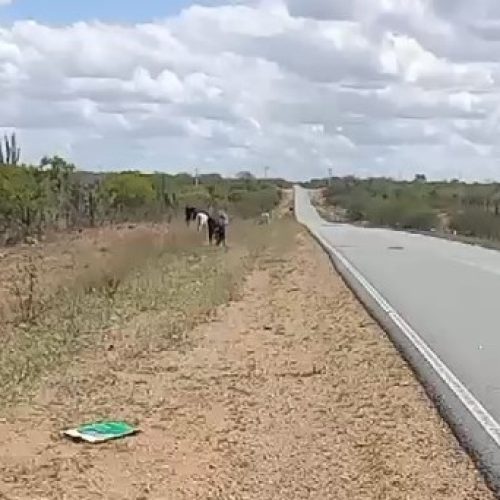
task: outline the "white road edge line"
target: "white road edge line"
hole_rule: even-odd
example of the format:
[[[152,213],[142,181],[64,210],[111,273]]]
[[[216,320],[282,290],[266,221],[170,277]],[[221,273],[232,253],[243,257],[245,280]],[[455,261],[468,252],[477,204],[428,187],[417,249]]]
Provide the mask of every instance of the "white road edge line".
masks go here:
[[[309,228],[323,244],[327,248],[332,252],[335,256],[366,290],[381,308],[386,312],[407,338],[453,392],[465,407],[479,423],[494,442],[500,449],[500,425],[445,364],[431,349],[417,333],[399,314],[355,267],[349,262],[347,258],[328,242],[323,237],[320,233],[311,227],[306,223]]]

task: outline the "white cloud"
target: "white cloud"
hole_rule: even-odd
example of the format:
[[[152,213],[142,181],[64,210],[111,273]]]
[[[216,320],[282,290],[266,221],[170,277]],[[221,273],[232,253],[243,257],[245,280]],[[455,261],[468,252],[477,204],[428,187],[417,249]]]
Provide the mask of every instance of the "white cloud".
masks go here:
[[[340,173],[408,174],[424,170],[430,175],[456,175],[457,167],[471,178],[500,177],[498,165],[500,146],[500,63],[496,56],[500,47],[500,8],[497,0],[337,0],[252,0],[210,7],[194,6],[164,21],[126,26],[82,22],[58,28],[22,20],[0,28],[0,91],[3,98],[0,127],[18,129],[26,160],[35,160],[44,153],[60,152],[85,167],[164,169],[217,169],[229,173],[250,168],[260,172],[263,165],[272,165],[274,173],[294,178],[323,175],[330,166]]]

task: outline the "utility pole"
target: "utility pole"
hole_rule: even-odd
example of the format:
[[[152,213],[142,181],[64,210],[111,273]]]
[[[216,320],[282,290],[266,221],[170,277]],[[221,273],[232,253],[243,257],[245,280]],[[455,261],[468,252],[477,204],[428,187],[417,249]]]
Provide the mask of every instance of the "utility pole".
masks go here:
[[[196,166],[195,171],[195,185],[198,186],[199,184],[199,170]]]
[[[264,178],[267,179],[269,170],[270,170],[270,167],[269,166],[265,166],[264,169]]]
[[[332,168],[328,168],[328,185],[330,185],[331,187],[333,174],[333,170]]]

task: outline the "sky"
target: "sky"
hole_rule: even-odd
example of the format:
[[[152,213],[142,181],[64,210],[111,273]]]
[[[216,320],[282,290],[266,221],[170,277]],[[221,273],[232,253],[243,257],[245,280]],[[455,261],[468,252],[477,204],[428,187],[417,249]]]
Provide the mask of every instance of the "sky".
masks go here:
[[[0,132],[16,130],[25,162],[36,162],[45,154],[60,154],[82,168],[100,170],[188,171],[219,172],[230,175],[245,169],[261,176],[267,166],[271,174],[295,180],[326,176],[329,169],[337,175],[412,177],[423,172],[430,178],[500,179],[500,2],[496,0],[207,0],[145,0],[141,2],[119,0],[0,0]]]
[[[4,5],[0,15],[0,20],[10,22],[25,19],[33,19],[43,23],[61,26],[68,23],[99,20],[104,22],[117,23],[133,23],[153,21],[177,14],[184,8],[188,7],[193,3],[188,0],[145,0],[141,2],[136,2],[124,0],[87,0],[83,1],[59,0],[0,0],[0,5]],[[212,5],[216,2],[207,1],[198,3]]]

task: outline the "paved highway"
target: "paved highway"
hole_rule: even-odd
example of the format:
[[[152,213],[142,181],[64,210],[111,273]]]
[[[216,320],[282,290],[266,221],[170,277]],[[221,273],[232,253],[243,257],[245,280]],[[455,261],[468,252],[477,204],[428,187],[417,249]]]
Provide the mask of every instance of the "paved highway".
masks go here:
[[[316,232],[350,262],[415,331],[484,408],[496,422],[500,422],[500,252],[431,237],[382,229],[370,229],[341,224],[327,223],[321,219],[310,203],[307,190],[296,188],[296,217]]]

